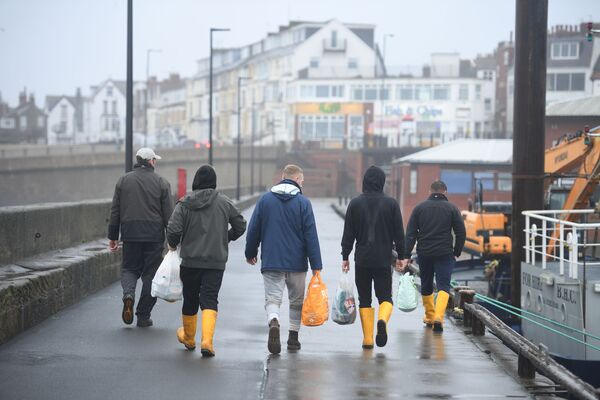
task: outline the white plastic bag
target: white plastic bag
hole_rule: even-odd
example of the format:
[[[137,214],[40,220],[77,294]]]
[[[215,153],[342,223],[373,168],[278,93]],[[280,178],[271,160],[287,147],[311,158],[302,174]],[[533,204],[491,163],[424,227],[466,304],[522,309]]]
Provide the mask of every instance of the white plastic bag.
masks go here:
[[[396,300],[397,308],[402,311],[407,312],[413,311],[417,308],[419,295],[414,281],[414,277],[407,272],[401,275],[400,275]]]
[[[175,251],[169,250],[159,267],[152,281],[151,292],[151,296],[163,299],[169,302],[174,302],[182,299],[182,283],[180,277],[180,269],[181,259],[179,254],[179,250]]]
[[[348,277],[348,273],[343,273],[338,286],[332,307],[332,318],[334,322],[343,325],[355,323],[356,315],[356,307],[354,293],[354,286]]]

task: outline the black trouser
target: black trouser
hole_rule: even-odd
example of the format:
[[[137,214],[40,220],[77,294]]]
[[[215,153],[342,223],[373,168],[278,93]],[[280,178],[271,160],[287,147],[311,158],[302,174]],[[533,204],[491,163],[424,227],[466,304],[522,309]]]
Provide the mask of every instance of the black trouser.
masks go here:
[[[449,293],[451,289],[451,275],[456,262],[454,255],[436,256],[424,256],[418,255],[418,261],[420,273],[421,287],[421,294],[426,296],[433,294],[433,288],[434,274],[438,291],[444,291]]]
[[[145,319],[149,318],[157,299],[151,296],[151,283],[154,276],[163,259],[162,254],[164,247],[163,242],[123,242],[123,248],[121,278],[121,282],[123,290],[123,296],[128,295],[135,297],[136,286],[138,279],[142,278],[142,288],[140,298],[136,310],[137,319]]]
[[[180,276],[183,286],[183,299],[182,314],[190,316],[198,314],[198,309],[208,309],[218,311],[218,296],[224,274],[224,270],[214,269],[210,269],[192,268],[181,266],[180,271]]]
[[[386,302],[392,303],[392,271],[390,267],[377,268],[359,267],[355,267],[355,282],[357,287],[359,300],[359,308],[367,308],[371,307],[372,299],[372,282],[375,289],[375,293],[379,303]]]

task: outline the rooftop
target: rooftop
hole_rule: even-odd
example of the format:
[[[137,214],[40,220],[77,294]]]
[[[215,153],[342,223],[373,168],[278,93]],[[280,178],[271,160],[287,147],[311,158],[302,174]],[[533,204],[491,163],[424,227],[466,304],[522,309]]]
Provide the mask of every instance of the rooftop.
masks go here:
[[[394,163],[429,163],[452,164],[512,164],[512,157],[513,143],[511,139],[461,139],[437,146],[394,160]]]
[[[600,115],[600,96],[593,96],[579,99],[553,103],[546,107],[546,116],[552,117],[563,116],[571,117],[580,116],[591,116],[596,117]]]

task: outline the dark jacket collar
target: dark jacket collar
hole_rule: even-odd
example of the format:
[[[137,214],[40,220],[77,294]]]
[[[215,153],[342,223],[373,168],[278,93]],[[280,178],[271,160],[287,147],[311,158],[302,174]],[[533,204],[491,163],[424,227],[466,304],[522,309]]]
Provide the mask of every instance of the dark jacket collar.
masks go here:
[[[148,164],[144,164],[136,163],[133,168],[136,169],[145,170],[154,171],[154,167]]]
[[[302,189],[296,181],[289,179],[284,179],[278,183],[281,184],[289,184],[293,185],[299,189],[300,191],[300,193],[302,193]]]
[[[435,200],[448,201],[447,197],[444,194],[440,193],[433,193],[429,196],[428,200]]]

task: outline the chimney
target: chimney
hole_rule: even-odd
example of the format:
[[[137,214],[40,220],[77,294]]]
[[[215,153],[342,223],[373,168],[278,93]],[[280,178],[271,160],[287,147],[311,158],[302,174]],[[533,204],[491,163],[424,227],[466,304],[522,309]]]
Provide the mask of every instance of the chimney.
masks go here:
[[[512,44],[513,42],[513,31],[510,31],[510,38],[509,43]]]
[[[26,88],[24,88],[24,89],[19,95],[19,106],[26,104],[27,100],[27,95]]]
[[[29,103],[33,104],[34,106],[35,104],[35,100],[34,93],[30,93],[29,98]]]

